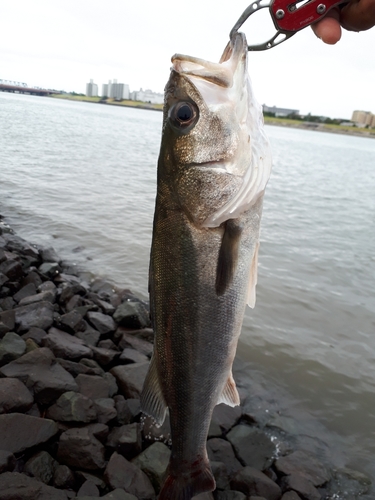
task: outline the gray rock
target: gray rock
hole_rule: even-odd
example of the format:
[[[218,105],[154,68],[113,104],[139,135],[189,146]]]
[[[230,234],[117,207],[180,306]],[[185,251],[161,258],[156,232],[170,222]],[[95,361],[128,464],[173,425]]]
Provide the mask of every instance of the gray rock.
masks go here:
[[[6,310],[2,312],[0,312],[0,338],[2,338],[6,333],[14,330],[15,328],[15,314],[14,310]]]
[[[102,334],[107,334],[115,331],[117,327],[115,322],[112,317],[107,315],[100,312],[87,312],[87,318],[90,324],[98,331]]]
[[[63,359],[61,358],[57,358],[57,362],[74,377],[76,377],[81,374],[90,375],[96,375],[100,373],[102,372],[96,368],[91,367],[87,366],[82,363]]]
[[[243,467],[236,457],[233,449],[231,444],[227,441],[223,439],[219,438],[212,438],[207,441],[207,450],[210,461],[220,462],[224,463],[230,475]]]
[[[293,473],[292,475],[284,476],[281,480],[281,485],[284,491],[287,490],[293,490],[297,492],[304,500],[321,500],[322,497],[318,490],[313,486],[312,482],[307,479],[303,476],[298,474]]]
[[[54,303],[55,299],[56,293],[55,293],[51,291],[45,291],[24,298],[20,300],[19,305],[21,306],[25,306],[31,304],[32,304],[43,301]]]
[[[67,492],[46,485],[38,480],[16,472],[7,472],[0,475],[0,500],[56,500],[68,500]]]
[[[246,425],[237,425],[226,436],[228,441],[232,444],[236,454],[241,461],[247,465],[261,470],[265,469],[271,465],[276,452],[276,447],[265,433],[255,427],[251,427]]]
[[[60,262],[60,259],[53,247],[46,247],[41,249],[40,250],[40,254],[43,261],[51,263],[56,262]]]
[[[282,500],[301,500],[301,498],[296,492],[292,491],[285,492],[281,499]]]
[[[78,387],[71,375],[58,364],[52,352],[46,348],[39,348],[28,353],[6,365],[0,368],[0,373],[4,376],[17,378],[22,381],[33,394],[36,401],[42,404],[49,405],[54,401],[63,393],[67,391],[78,391]]]
[[[128,405],[128,400],[125,400],[124,396],[120,395],[116,395],[114,398],[115,403],[115,407],[117,411],[117,415],[116,419],[118,424],[122,425],[131,423],[133,418],[133,414]]]
[[[33,399],[32,395],[25,385],[21,381],[16,378],[0,378],[0,414],[15,412],[23,412],[29,410],[33,404]]]
[[[156,492],[159,493],[168,466],[171,452],[169,448],[164,444],[159,442],[155,442],[132,460],[132,463],[141,469],[149,478]]]
[[[82,340],[63,331],[53,327],[49,329],[48,333],[42,341],[44,346],[50,348],[54,354],[58,357],[70,359],[78,359],[84,357],[92,358],[92,352],[91,348],[87,347]]]
[[[94,302],[101,309],[104,314],[112,315],[115,311],[115,307],[111,304],[108,302],[101,299],[97,294],[93,293],[88,293],[88,298]]]
[[[120,325],[129,328],[144,328],[150,326],[150,322],[149,313],[146,308],[141,302],[137,301],[128,301],[119,305],[113,315],[113,319]]]
[[[79,312],[75,309],[67,313],[62,315],[59,319],[58,324],[59,328],[70,333],[74,334],[79,331],[83,331],[85,328],[85,324],[83,320],[83,314]]]
[[[149,342],[145,340],[139,338],[126,332],[123,332],[118,345],[120,349],[132,348],[143,354],[149,358],[151,357],[153,350],[153,345]]]
[[[73,473],[70,468],[65,465],[58,465],[55,469],[53,477],[53,483],[57,488],[64,489],[73,489],[75,485],[75,478]]]
[[[315,486],[321,486],[330,480],[330,474],[326,467],[323,466],[317,459],[303,451],[295,451],[289,455],[280,458],[275,461],[275,467],[278,472],[284,475],[289,475],[295,473],[304,477],[310,481]]]
[[[149,441],[159,441],[167,444],[171,444],[171,436],[170,421],[169,414],[167,414],[163,423],[160,427],[156,426],[154,421],[151,417],[142,415],[141,419],[142,425],[142,431],[145,439]]]
[[[126,364],[131,363],[138,363],[147,362],[148,360],[147,356],[132,348],[125,348],[122,352],[119,358],[119,361]]]
[[[104,476],[107,483],[112,489],[121,488],[127,492],[135,496],[140,500],[151,500],[155,499],[155,492],[150,481],[144,472],[116,452],[114,451],[105,470]]]
[[[9,278],[6,275],[1,272],[0,273],[0,287],[4,285],[8,280],[9,282]]]
[[[49,484],[53,477],[55,468],[58,464],[48,452],[44,451],[40,451],[40,452],[32,456],[25,464],[24,468],[24,472],[32,476],[46,484]]]
[[[97,416],[97,412],[92,400],[81,394],[73,391],[68,391],[61,395],[56,402],[47,411],[47,417],[57,421],[66,422],[74,422],[87,423],[95,420]]]
[[[57,434],[58,430],[57,424],[51,420],[42,418],[35,417],[18,413],[12,413],[4,415],[0,415],[0,449],[14,453],[18,453],[34,446],[38,445],[47,441],[52,437]]]
[[[74,283],[70,284],[66,282],[63,286],[60,296],[59,301],[61,303],[66,303],[71,300],[72,297],[76,295],[83,296],[85,296],[87,292],[86,288],[81,284],[79,283]]]
[[[25,341],[30,338],[31,339],[38,345],[41,346],[42,344],[42,339],[46,336],[47,332],[46,331],[36,327],[32,327],[26,333],[22,335],[22,337]]]
[[[117,411],[115,407],[115,401],[111,398],[99,398],[94,401],[94,406],[96,410],[97,414],[97,419],[99,423],[103,423],[105,424],[117,417]]]
[[[230,478],[226,467],[224,463],[220,462],[211,461],[210,463],[212,471],[213,474],[216,482],[216,488],[221,490],[225,490],[229,489]]]
[[[9,471],[13,471],[16,466],[16,459],[12,452],[1,450],[0,451],[0,474]]]
[[[83,471],[76,471],[76,475],[79,481],[82,482],[89,481],[96,485],[98,488],[103,489],[107,486],[106,485],[103,479],[92,473],[90,473]]]
[[[102,398],[108,398],[110,395],[110,383],[105,379],[101,376],[93,375],[81,374],[76,377],[75,380],[79,388],[79,392],[85,396],[94,400]]]
[[[37,287],[38,292],[43,292],[48,291],[52,292],[57,293],[57,289],[55,283],[54,285],[53,281],[46,281],[42,283]]]
[[[105,449],[101,442],[91,433],[87,427],[82,428],[73,428],[63,432],[60,438],[57,455],[57,460],[62,463],[71,467],[78,467],[89,470],[95,470],[104,468],[105,464]]]
[[[85,344],[89,346],[96,346],[98,343],[100,337],[100,333],[87,324],[86,323],[86,327],[84,331],[80,331],[76,333],[76,337],[79,338],[84,341]]]
[[[13,332],[9,332],[5,334],[2,340],[0,340],[0,367],[20,357],[25,353],[26,349],[26,345],[24,340],[20,336]]]
[[[40,273],[53,279],[55,277],[60,273],[62,272],[62,268],[60,266],[58,262],[45,262],[39,266],[39,269]]]
[[[20,302],[23,298],[31,296],[36,294],[36,287],[34,283],[29,283],[24,286],[15,294],[14,294],[13,298],[16,302]]]
[[[98,423],[93,423],[86,425],[86,427],[90,433],[94,436],[103,444],[105,444],[107,440],[109,432],[109,427],[106,425],[102,423],[96,422]]]
[[[133,423],[113,428],[108,437],[107,441],[106,446],[112,450],[117,452],[129,458],[133,458],[141,452],[142,446],[140,426],[138,423]]]
[[[122,366],[118,366],[111,369],[110,372],[116,379],[119,387],[123,395],[127,398],[139,398],[142,390],[144,380],[146,376],[148,370],[149,362],[143,363],[136,363]]]
[[[106,367],[110,364],[111,364],[120,356],[120,352],[119,352],[115,350],[97,347],[92,346],[91,348],[94,356],[94,359],[102,366]]]
[[[79,362],[87,366],[96,370],[97,370],[97,375],[104,376],[105,374],[105,372],[95,360],[86,358],[82,358]]]
[[[247,499],[246,495],[241,492],[237,491],[230,490],[228,491],[218,491],[217,494],[217,500],[245,500]]]
[[[77,493],[77,498],[86,496],[89,497],[100,497],[100,493],[98,488],[94,483],[89,480],[88,480],[83,483],[83,484]]]
[[[118,391],[118,388],[117,384],[116,379],[111,373],[107,372],[105,374],[104,372],[103,378],[108,382],[109,386],[109,397],[112,397],[116,395]]]
[[[23,272],[21,263],[19,261],[11,259],[8,259],[0,265],[0,272],[6,276],[9,280],[13,281],[17,281],[21,279],[22,277]]]
[[[42,301],[24,306],[20,306],[15,309],[15,318],[18,325],[18,332],[24,332],[28,330],[32,327],[37,327],[46,330],[52,326],[53,322],[53,317],[54,307],[50,302]]]
[[[102,497],[102,499],[111,500],[137,500],[137,497],[129,493],[126,493],[124,489],[117,488],[116,489],[106,495]]]
[[[217,405],[214,409],[211,421],[209,436],[214,435],[213,429],[216,429],[216,435],[220,435],[229,431],[233,426],[237,424],[242,414],[242,409],[240,406],[232,407],[222,403],[222,404]]]
[[[250,466],[246,466],[235,474],[230,484],[233,490],[240,491],[249,496],[262,496],[270,500],[280,500],[281,496],[281,490],[279,486],[267,476],[258,470]]]

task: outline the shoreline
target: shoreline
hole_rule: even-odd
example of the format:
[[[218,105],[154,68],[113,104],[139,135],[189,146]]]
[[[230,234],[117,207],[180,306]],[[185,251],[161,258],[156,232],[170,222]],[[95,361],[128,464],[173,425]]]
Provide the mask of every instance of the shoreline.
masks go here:
[[[39,497],[66,500],[89,493],[93,498],[154,500],[159,490],[169,457],[169,435],[168,422],[158,430],[140,415],[139,396],[152,351],[153,333],[149,320],[148,305],[126,289],[121,290],[100,278],[87,283],[75,266],[61,261],[52,248],[45,248],[27,242],[16,235],[0,216],[0,377],[0,451],[0,479],[0,492],[14,492],[17,484],[19,498],[29,498],[28,491],[39,487]],[[268,428],[259,420],[254,402],[240,382],[241,406],[234,409],[222,404],[216,407],[209,431],[207,447],[217,485],[214,495],[201,497],[219,500],[243,500],[253,495],[269,500],[318,500],[339,498],[351,490],[353,498],[362,498],[370,484],[363,474],[323,463],[320,452],[301,443],[282,428]]]
[[[329,125],[317,122],[307,122],[289,119],[269,117],[265,116],[264,121],[266,125],[285,127],[322,132],[368,138],[375,138],[375,129],[364,129],[353,127],[334,125]],[[64,100],[69,100],[99,104],[103,104],[115,106],[156,111],[163,111],[163,104],[152,104],[135,101],[126,100],[122,101],[115,101],[112,99],[108,99],[104,101],[100,101],[100,97],[92,98],[84,96],[75,96],[67,94],[60,95],[52,95],[48,97]]]

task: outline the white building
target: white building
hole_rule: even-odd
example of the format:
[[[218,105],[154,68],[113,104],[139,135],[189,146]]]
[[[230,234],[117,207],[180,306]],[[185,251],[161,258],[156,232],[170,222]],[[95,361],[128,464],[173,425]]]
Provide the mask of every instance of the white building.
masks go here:
[[[94,83],[92,79],[90,79],[90,83],[87,83],[86,86],[86,96],[91,97],[97,97],[98,95],[98,85]]]
[[[113,82],[109,80],[108,84],[102,84],[102,95],[117,100],[129,99],[129,84],[119,83],[114,78]]]
[[[160,93],[156,93],[152,91],[149,89],[143,90],[142,88],[138,91],[134,91],[130,93],[130,99],[137,101],[145,102],[155,104],[163,104],[164,100],[164,95]]]
[[[351,121],[353,121],[359,127],[365,127],[367,126],[371,128],[375,127],[375,115],[369,111],[355,110],[352,115]]]

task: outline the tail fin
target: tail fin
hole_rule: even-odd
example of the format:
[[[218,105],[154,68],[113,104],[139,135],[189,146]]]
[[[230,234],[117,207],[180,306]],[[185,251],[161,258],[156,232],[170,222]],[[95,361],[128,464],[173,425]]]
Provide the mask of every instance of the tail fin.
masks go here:
[[[170,475],[166,478],[158,498],[158,500],[190,500],[195,496],[201,493],[214,491],[216,487],[215,479],[212,474],[210,467],[207,462],[200,471],[195,471],[197,470],[191,471],[191,475],[179,475],[178,477]]]

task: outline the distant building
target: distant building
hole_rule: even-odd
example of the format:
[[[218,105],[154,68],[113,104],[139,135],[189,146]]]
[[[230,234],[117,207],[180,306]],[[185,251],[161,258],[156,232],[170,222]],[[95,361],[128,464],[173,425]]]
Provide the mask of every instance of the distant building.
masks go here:
[[[98,85],[94,83],[92,79],[89,81],[91,82],[86,84],[86,95],[89,97],[97,97],[98,95]]]
[[[263,105],[263,112],[265,113],[269,113],[274,114],[275,117],[286,117],[292,115],[299,115],[299,110],[294,109],[280,108],[279,108],[275,106],[270,107],[264,104]]]
[[[152,91],[149,89],[143,90],[142,88],[138,91],[134,91],[130,93],[130,99],[137,101],[145,102],[155,104],[163,104],[164,100],[164,95],[160,93],[156,93]]]
[[[352,117],[351,121],[355,123],[358,127],[365,127],[367,126],[371,128],[375,128],[375,115],[369,111],[355,110],[352,115]]]
[[[130,92],[128,84],[120,83],[117,82],[117,79],[114,79],[113,82],[109,80],[108,84],[102,84],[102,96],[108,97],[117,100],[129,99],[129,94]]]

